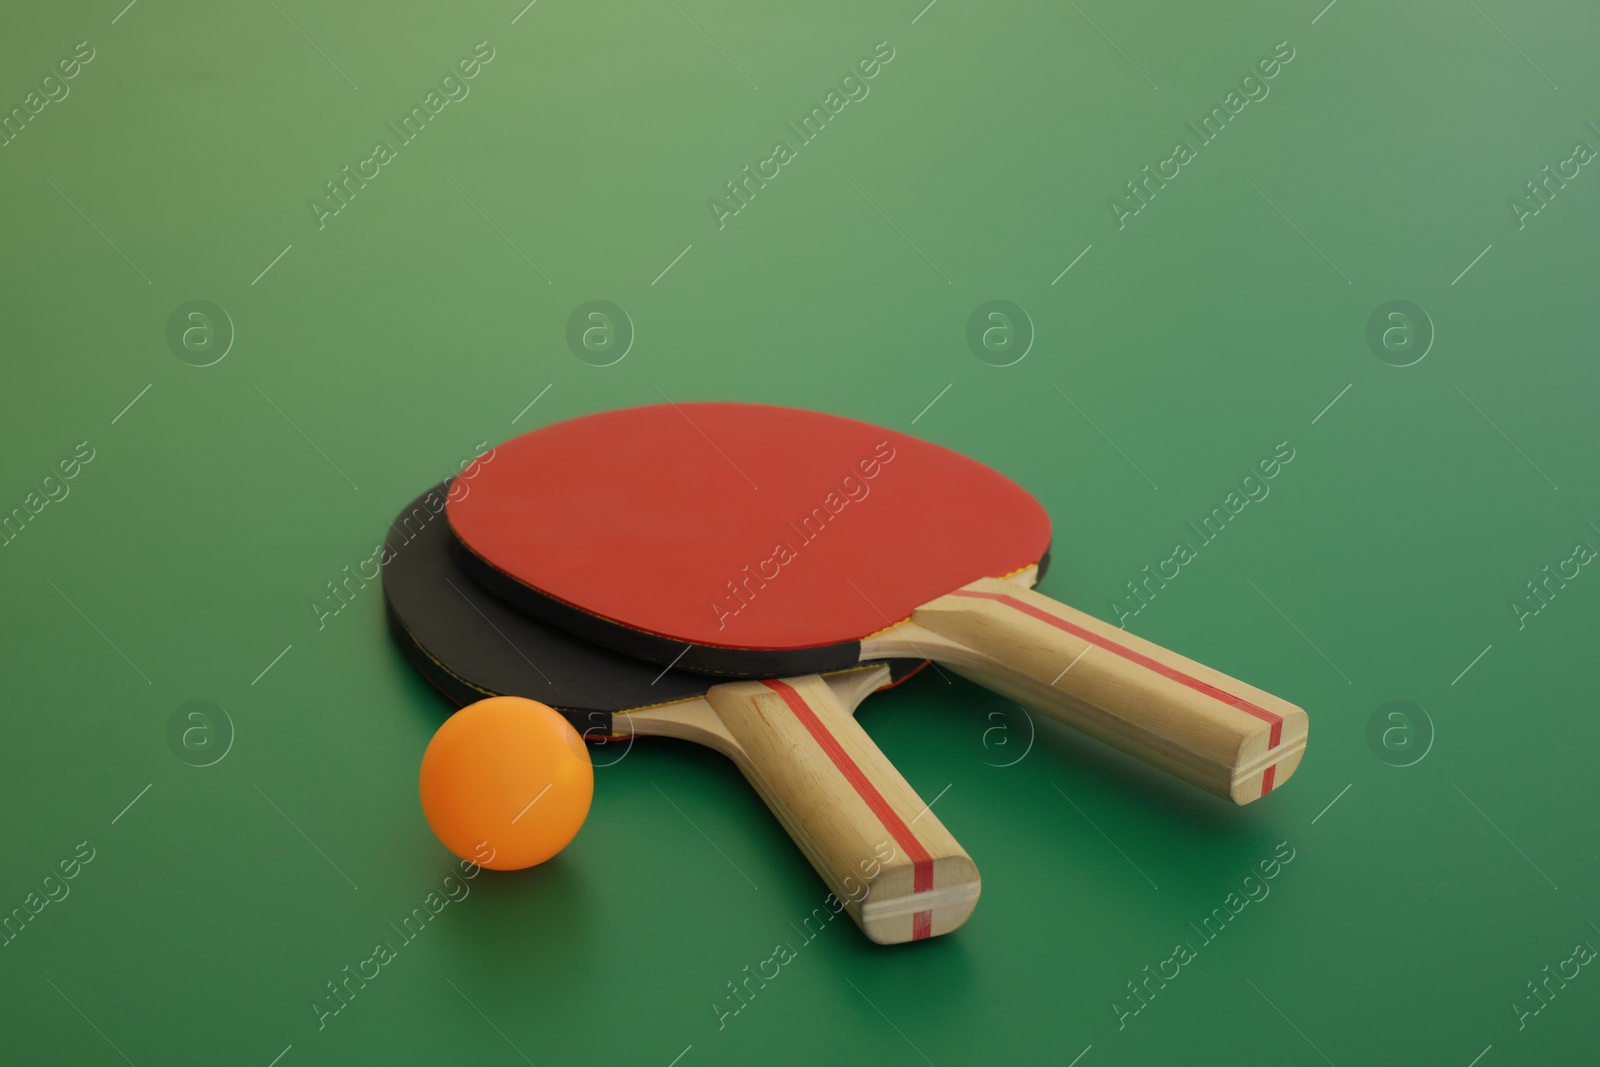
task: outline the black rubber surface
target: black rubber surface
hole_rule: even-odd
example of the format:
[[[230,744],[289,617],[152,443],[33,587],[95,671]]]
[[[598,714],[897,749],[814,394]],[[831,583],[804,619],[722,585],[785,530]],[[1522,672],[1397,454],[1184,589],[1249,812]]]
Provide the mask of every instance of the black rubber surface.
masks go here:
[[[382,584],[392,630],[403,653],[430,682],[458,706],[493,695],[513,695],[538,700],[564,713],[585,736],[599,737],[611,734],[611,713],[699,696],[717,680],[648,664],[586,642],[528,616],[476,585],[457,565],[444,512],[432,513],[425,501],[443,502],[447,486],[441,483],[408,505],[386,536],[388,561],[382,566]]]

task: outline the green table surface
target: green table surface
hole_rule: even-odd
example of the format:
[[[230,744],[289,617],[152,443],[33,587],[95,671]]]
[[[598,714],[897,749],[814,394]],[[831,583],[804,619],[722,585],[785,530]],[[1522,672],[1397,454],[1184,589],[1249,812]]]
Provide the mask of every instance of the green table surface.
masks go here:
[[[471,2],[422,4],[107,0],[12,7],[0,33],[5,387],[0,391],[4,746],[0,1061],[23,1064],[600,1063],[1575,1064],[1597,1056],[1600,837],[1593,803],[1600,613],[1595,240],[1600,218],[1600,16],[1579,2],[1022,3]],[[934,942],[879,948],[841,919],[802,933],[825,888],[731,765],[708,751],[663,741],[600,757],[593,812],[574,845],[540,869],[476,877],[408,940],[397,929],[455,870],[418,810],[418,759],[447,708],[391,647],[375,583],[333,602],[327,586],[363,566],[397,508],[487,442],[567,417],[668,398],[787,403],[872,420],[978,456],[1038,494],[1056,523],[1048,593],[1304,706],[1313,725],[1306,761],[1282,790],[1242,809],[1195,791],[964,682],[929,673],[866,704],[860,721],[975,858],[986,884],[970,922]],[[383,942],[395,957],[339,1004],[328,991]],[[585,341],[568,324],[594,299],[614,305]],[[1220,506],[1229,521],[1208,541],[1191,526]],[[1270,480],[1247,477],[1274,452],[1293,453]]]

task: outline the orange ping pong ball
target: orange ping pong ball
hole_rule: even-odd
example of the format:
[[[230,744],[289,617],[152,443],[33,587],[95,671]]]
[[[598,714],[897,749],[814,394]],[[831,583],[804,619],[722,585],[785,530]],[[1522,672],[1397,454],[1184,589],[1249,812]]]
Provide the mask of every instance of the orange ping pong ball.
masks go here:
[[[494,870],[516,870],[534,866],[554,856],[576,836],[588,813],[593,795],[593,767],[583,739],[562,715],[543,703],[517,697],[504,696],[481,700],[456,712],[439,727],[424,753],[419,781],[421,802],[427,822],[442,844],[458,857]]]

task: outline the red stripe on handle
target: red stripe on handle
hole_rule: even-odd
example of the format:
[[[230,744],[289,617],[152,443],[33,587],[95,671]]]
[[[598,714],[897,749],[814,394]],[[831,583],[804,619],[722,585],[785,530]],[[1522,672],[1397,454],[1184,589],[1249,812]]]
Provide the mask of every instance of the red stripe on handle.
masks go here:
[[[1266,769],[1263,775],[1262,796],[1265,796],[1273,787],[1275,775],[1276,763]]]
[[[778,693],[838,769],[913,862],[913,893],[929,892],[933,887],[933,859],[923,845],[808,705],[797,690],[780,680],[763,680],[762,684]],[[913,941],[931,936],[931,911],[916,913],[913,918]]]
[[[1113,653],[1200,693],[1224,703],[1270,724],[1269,749],[1277,747],[1281,739],[1282,718],[1278,715],[1207,683],[1161,663],[1143,654],[1048,613],[1009,595],[957,589],[952,595],[994,600]]]

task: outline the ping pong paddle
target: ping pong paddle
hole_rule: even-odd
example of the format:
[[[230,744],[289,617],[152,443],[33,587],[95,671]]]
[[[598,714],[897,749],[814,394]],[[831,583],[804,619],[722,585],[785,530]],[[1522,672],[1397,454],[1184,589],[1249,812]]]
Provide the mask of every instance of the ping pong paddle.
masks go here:
[[[1002,474],[948,449],[882,427],[818,412],[744,403],[669,403],[589,415],[538,429],[500,445],[466,497],[450,501],[447,512],[463,566],[485,587],[551,624],[639,658],[692,671],[742,677],[812,673],[900,657],[930,659],[1238,804],[1258,799],[1290,777],[1304,752],[1308,720],[1300,708],[1033,591],[1050,546],[1050,521],[1038,501]]]
[[[827,676],[727,682],[659,667],[595,646],[527,616],[477,587],[457,566],[443,510],[448,482],[418,497],[391,526],[383,554],[382,581],[389,620],[401,650],[421,674],[458,706],[497,694],[533,698],[561,711],[588,740],[656,734],[712,747],[733,760],[868,937],[879,943],[897,943],[946,933],[962,925],[976,904],[981,880],[970,858],[856,722],[852,712],[867,695],[918,669],[920,663],[855,665]]]

